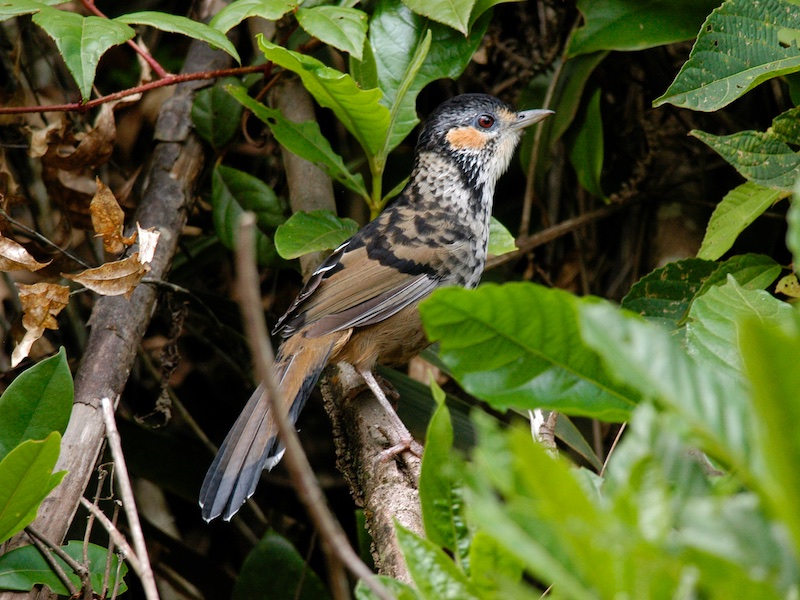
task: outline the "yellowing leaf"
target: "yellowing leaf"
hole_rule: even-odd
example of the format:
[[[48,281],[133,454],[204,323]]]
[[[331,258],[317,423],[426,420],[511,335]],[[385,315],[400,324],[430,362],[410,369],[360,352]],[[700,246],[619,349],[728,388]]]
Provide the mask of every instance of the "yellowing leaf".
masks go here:
[[[41,263],[35,260],[28,252],[25,248],[16,242],[0,235],[0,271],[6,271],[25,270],[33,272],[47,266],[51,261],[45,263]]]
[[[796,274],[792,273],[780,279],[776,285],[775,292],[784,294],[793,298],[800,298],[800,282],[799,282]]]
[[[69,287],[51,283],[38,283],[33,285],[17,284],[23,312],[22,324],[26,331],[25,335],[12,352],[11,363],[12,367],[17,366],[23,359],[29,355],[33,343],[41,337],[45,329],[59,329],[55,318],[67,304],[69,299]]]
[[[124,295],[128,299],[145,274],[149,271],[149,267],[141,262],[138,252],[125,259],[104,264],[99,267],[86,270],[73,275],[67,274],[61,275],[84,286],[99,294],[106,296]]]
[[[104,250],[111,254],[118,254],[135,241],[135,234],[129,238],[123,237],[124,213],[111,190],[96,177],[97,191],[93,198],[89,207],[93,228],[98,237],[102,237]]]

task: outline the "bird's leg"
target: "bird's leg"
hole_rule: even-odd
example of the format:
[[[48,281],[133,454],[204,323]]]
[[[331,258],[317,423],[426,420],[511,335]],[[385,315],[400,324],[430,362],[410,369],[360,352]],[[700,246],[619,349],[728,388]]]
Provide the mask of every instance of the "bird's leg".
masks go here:
[[[374,376],[371,370],[366,369],[358,371],[365,382],[384,409],[392,422],[396,431],[400,432],[401,438],[397,443],[381,452],[380,457],[380,461],[386,461],[403,452],[408,451],[418,457],[422,456],[422,448],[420,444],[414,440],[410,433],[388,400],[384,391],[380,386]]]

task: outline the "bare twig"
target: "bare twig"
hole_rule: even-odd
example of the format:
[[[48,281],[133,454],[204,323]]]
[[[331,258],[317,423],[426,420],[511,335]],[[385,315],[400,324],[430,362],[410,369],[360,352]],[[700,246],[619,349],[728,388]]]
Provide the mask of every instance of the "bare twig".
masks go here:
[[[240,219],[236,258],[239,290],[245,330],[254,353],[256,369],[263,385],[282,441],[286,449],[284,460],[298,494],[319,532],[330,568],[335,569],[337,564],[341,564],[362,580],[381,600],[389,600],[393,597],[377,580],[372,572],[361,560],[352,548],[342,528],[328,507],[324,494],[315,477],[295,430],[288,420],[285,406],[280,400],[280,391],[273,375],[274,358],[262,312],[254,250],[254,235],[255,218],[252,213],[244,213]],[[336,589],[336,597],[340,597],[341,590]],[[350,593],[345,589],[345,597]]]
[[[115,465],[115,475],[131,532],[136,553],[139,559],[141,572],[137,572],[142,582],[145,594],[148,600],[158,600],[159,594],[156,585],[136,507],[134,496],[114,416],[114,408],[109,398],[102,398],[101,403],[106,429],[106,434],[111,452]]]
[[[606,469],[609,463],[611,457],[626,427],[626,423],[623,423],[620,428],[609,450],[604,462],[601,470],[599,474],[600,477],[603,477]]]
[[[141,571],[141,563],[137,555],[124,536],[106,515],[95,505],[84,498],[81,498],[81,503],[100,523],[109,534],[112,540],[120,549],[124,559],[128,561],[133,569],[138,575]]]
[[[48,548],[52,548],[52,544],[46,543],[43,540],[38,534],[35,534],[29,525],[25,530],[33,544],[57,576],[67,589],[72,597],[77,597],[78,591],[63,569],[50,552]]]

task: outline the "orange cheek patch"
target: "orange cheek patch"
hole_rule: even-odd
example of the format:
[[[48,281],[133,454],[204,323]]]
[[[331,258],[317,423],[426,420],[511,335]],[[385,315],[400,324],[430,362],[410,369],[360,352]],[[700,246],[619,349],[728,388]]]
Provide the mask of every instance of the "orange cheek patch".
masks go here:
[[[480,150],[486,145],[486,136],[473,127],[461,127],[449,131],[446,135],[446,139],[450,146],[459,150]]]

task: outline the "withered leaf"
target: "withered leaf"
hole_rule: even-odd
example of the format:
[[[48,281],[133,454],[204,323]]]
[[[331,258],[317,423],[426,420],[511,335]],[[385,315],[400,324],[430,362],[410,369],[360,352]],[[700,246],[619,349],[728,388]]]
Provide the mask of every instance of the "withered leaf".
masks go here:
[[[96,177],[97,191],[92,200],[89,207],[93,227],[96,234],[103,239],[103,246],[105,251],[112,254],[119,254],[136,240],[136,233],[129,238],[123,237],[124,214],[113,193],[99,178]]]
[[[800,282],[799,282],[796,274],[792,273],[781,278],[776,285],[775,291],[793,298],[800,298]]]
[[[55,318],[68,303],[70,291],[68,287],[52,283],[38,283],[33,285],[17,284],[23,312],[22,324],[26,331],[25,335],[12,352],[11,363],[12,367],[17,366],[23,359],[29,355],[32,345],[43,335],[45,329],[59,329]]]
[[[48,265],[51,261],[44,263],[40,263],[33,258],[23,246],[10,239],[0,235],[0,271],[8,272],[6,271],[26,270],[31,272],[36,271]]]
[[[140,262],[143,264],[148,264],[152,261],[158,241],[161,233],[153,228],[143,229],[137,222],[137,228],[139,240],[139,248]]]
[[[86,270],[73,275],[67,274],[61,275],[80,284],[102,295],[109,296],[123,295],[128,299],[140,281],[150,269],[147,265],[141,263],[138,251],[125,259],[104,264],[99,267]]]

